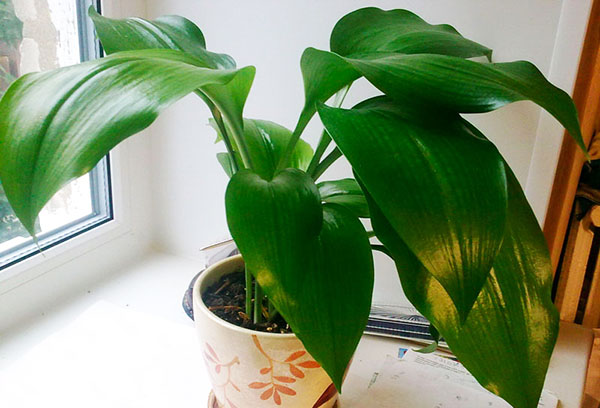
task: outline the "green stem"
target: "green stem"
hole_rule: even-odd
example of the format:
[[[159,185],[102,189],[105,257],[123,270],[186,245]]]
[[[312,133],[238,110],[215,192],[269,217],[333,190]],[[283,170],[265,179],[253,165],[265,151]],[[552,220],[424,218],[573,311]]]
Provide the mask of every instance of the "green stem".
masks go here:
[[[297,125],[289,142],[278,164],[276,172],[284,169],[289,162],[295,147],[302,134],[315,112],[313,107],[305,106],[302,111]],[[344,100],[352,84],[352,83],[337,92],[334,101],[334,107],[340,107]],[[319,156],[316,160],[317,162],[320,158]],[[321,154],[321,156],[324,152],[324,149]]]
[[[228,152],[232,157],[233,161],[239,169],[239,163],[236,163],[236,157],[233,151],[232,145],[227,137],[228,136],[226,130],[220,110],[218,108],[207,95],[200,91],[194,92],[205,102],[213,114],[221,132],[222,132],[224,140],[226,144]],[[243,133],[243,128],[238,126],[232,126],[232,130],[233,132],[232,137],[238,147],[242,162],[245,168],[252,168],[251,158],[250,157]],[[215,116],[215,112],[219,112],[217,116]]]
[[[245,290],[246,294],[245,305],[245,311],[246,315],[250,318],[252,315],[252,283],[253,281],[252,276],[248,269],[249,268],[245,268]]]
[[[308,174],[315,179],[314,173],[318,166],[320,160],[331,142],[331,138],[325,129],[324,129],[319,140],[317,148],[307,170],[307,174]],[[350,84],[344,88],[336,93],[334,100],[333,107],[341,107],[347,95],[352,84]]]
[[[262,306],[263,294],[262,289],[258,283],[259,282],[255,281],[255,288],[254,300],[255,298],[254,307],[254,313],[253,320],[255,324],[261,323],[262,319]]]
[[[225,126],[220,111],[216,108],[217,107],[213,105],[209,107],[213,115],[213,117],[217,125],[222,136],[228,153],[231,159],[233,166],[233,172],[234,174],[238,171],[240,167],[228,134]]]
[[[325,152],[327,148],[331,142],[331,138],[327,131],[323,130],[316,149],[314,154],[308,167],[306,172],[312,177],[318,165],[321,158]]]
[[[342,156],[341,151],[336,147],[316,168],[312,177],[315,182],[336,160]]]

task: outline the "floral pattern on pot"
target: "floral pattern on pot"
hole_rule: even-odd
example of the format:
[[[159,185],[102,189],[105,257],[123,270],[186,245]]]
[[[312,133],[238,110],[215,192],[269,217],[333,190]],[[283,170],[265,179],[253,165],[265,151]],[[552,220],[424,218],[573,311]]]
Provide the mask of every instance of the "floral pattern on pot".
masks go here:
[[[241,364],[237,355],[227,363],[222,363],[214,349],[211,345],[205,342],[205,349],[203,355],[204,360],[206,364],[213,383],[213,388],[215,392],[218,390],[222,391],[222,399],[226,401],[230,408],[239,408],[234,404],[233,404],[227,396],[227,391],[230,388],[238,392],[242,392],[239,388],[231,379],[231,373],[233,366]]]
[[[273,358],[265,351],[256,335],[252,335],[253,342],[262,355],[267,359],[269,365],[260,369],[260,374],[270,376],[269,381],[265,382],[256,381],[249,384],[248,387],[252,389],[263,390],[260,397],[263,401],[272,398],[276,405],[282,405],[282,400],[281,393],[291,397],[296,396],[296,392],[291,385],[295,383],[298,379],[303,379],[305,375],[302,369],[309,369],[318,368],[322,367],[314,360],[296,361],[308,354],[305,350],[301,350],[293,352],[283,361],[277,360]],[[279,375],[282,368],[287,369],[293,377],[286,375]]]

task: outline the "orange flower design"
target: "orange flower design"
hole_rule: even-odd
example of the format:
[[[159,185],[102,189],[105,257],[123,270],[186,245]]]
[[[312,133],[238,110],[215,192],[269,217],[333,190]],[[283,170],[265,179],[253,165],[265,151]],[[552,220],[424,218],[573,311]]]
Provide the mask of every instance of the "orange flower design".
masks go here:
[[[290,354],[283,362],[272,358],[263,348],[257,336],[253,335],[252,337],[255,345],[260,352],[268,361],[268,366],[260,369],[260,375],[269,375],[269,380],[253,382],[247,386],[252,389],[262,390],[260,397],[263,400],[268,400],[272,398],[276,405],[282,405],[282,395],[286,395],[292,397],[296,395],[296,391],[290,386],[295,383],[298,379],[303,379],[305,375],[302,369],[307,369],[320,368],[320,365],[315,361],[311,360],[297,361],[306,355],[306,351],[297,351]],[[275,371],[283,369],[289,370],[290,376],[285,372],[283,373]]]

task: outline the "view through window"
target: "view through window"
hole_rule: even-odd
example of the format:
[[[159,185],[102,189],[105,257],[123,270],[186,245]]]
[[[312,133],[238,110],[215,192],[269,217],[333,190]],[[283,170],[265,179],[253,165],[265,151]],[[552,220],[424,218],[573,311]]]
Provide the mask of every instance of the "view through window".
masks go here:
[[[91,4],[98,8],[98,4],[91,0],[0,0],[0,98],[16,78],[29,72],[42,71],[75,64],[83,60],[97,57],[99,53],[91,25],[87,17],[87,9]],[[108,157],[90,173],[72,182],[57,193],[41,212],[36,225],[39,244],[42,249],[49,247],[100,224],[112,218],[110,195]],[[37,247],[27,232],[21,225],[10,207],[2,188],[0,179],[0,270],[38,251]]]

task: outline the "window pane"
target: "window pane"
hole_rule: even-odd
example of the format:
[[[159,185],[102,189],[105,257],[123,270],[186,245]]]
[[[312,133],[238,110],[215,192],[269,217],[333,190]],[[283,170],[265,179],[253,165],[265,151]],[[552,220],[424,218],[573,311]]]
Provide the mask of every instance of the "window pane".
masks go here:
[[[4,93],[12,81],[21,75],[31,72],[47,70],[77,63],[84,59],[97,57],[97,48],[85,11],[92,1],[88,0],[0,0],[0,96]],[[42,248],[47,247],[107,220],[112,217],[108,171],[108,159],[104,159],[91,173],[74,181],[59,191],[41,212],[35,228]],[[37,248],[12,211],[0,183],[0,269],[14,263],[23,257],[34,252]]]

